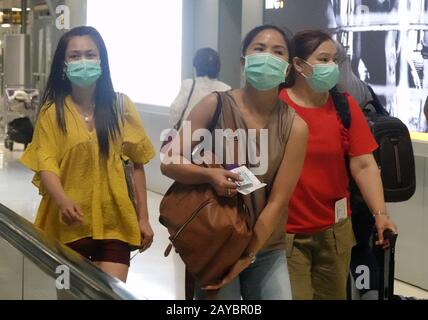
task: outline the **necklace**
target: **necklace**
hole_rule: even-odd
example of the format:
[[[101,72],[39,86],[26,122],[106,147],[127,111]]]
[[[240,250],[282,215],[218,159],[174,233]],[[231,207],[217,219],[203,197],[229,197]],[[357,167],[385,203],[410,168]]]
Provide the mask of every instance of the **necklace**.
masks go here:
[[[90,123],[89,122],[92,116],[91,114],[85,114],[84,112],[83,117],[84,115],[84,120],[86,123]]]
[[[95,107],[95,105],[91,105],[93,106],[91,108],[92,112],[84,112],[80,110],[80,109],[79,107],[79,111],[83,117],[83,118],[85,122],[85,123],[89,123],[93,117],[93,111]]]

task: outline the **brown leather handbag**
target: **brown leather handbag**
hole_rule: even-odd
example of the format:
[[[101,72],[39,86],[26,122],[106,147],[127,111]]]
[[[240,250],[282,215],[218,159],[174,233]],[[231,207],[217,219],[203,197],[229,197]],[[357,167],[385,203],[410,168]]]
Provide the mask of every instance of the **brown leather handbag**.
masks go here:
[[[218,283],[243,254],[246,249],[253,234],[251,222],[252,220],[240,196],[229,198],[219,197],[210,184],[194,185],[186,185],[176,182],[169,188],[160,205],[160,222],[168,229],[171,243],[165,252],[165,256],[168,256],[173,246],[179,254],[186,266],[187,271],[192,275],[199,284],[205,285]],[[219,93],[217,110],[213,122],[215,127],[222,108],[221,97]],[[236,125],[232,121],[226,125],[232,130],[236,130]]]

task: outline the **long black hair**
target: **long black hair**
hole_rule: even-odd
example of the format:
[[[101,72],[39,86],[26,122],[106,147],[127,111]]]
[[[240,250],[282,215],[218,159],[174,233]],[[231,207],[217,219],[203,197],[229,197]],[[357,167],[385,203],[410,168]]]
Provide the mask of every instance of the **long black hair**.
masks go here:
[[[97,80],[95,94],[95,107],[94,112],[95,126],[99,145],[99,149],[102,156],[108,157],[109,153],[109,139],[115,141],[119,132],[119,121],[117,111],[115,107],[116,97],[111,78],[107,49],[104,41],[100,34],[94,27],[82,26],[73,29],[63,35],[59,41],[53,60],[50,74],[45,91],[42,98],[41,106],[50,106],[55,104],[56,110],[56,118],[58,126],[65,135],[67,132],[64,113],[65,98],[71,94],[72,88],[71,83],[65,75],[64,70],[65,66],[66,50],[71,39],[77,36],[90,36],[98,48],[100,55],[102,73],[101,77]]]

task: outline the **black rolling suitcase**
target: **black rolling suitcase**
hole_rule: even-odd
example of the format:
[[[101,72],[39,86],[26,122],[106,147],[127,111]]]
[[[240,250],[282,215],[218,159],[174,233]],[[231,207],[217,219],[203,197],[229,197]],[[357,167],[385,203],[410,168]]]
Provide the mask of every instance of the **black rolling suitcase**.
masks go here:
[[[378,300],[395,300],[394,292],[395,270],[395,248],[396,242],[398,235],[394,233],[390,230],[385,230],[384,235],[384,239],[388,239],[390,244],[389,248],[385,249],[379,246],[373,245],[378,265],[379,271],[379,287],[378,291],[379,293]]]

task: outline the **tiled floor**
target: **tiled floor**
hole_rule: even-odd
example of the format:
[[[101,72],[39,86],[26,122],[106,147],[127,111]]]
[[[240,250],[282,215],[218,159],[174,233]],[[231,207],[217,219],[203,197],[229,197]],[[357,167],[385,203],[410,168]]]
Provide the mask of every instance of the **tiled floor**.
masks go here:
[[[428,300],[428,291],[416,287],[397,280],[396,279],[394,286],[394,290],[395,294],[404,296],[405,297],[415,297],[415,298]]]
[[[131,290],[139,296],[151,299],[171,300],[184,298],[184,268],[177,254],[172,254],[166,259],[163,254],[168,242],[168,235],[165,228],[158,223],[158,208],[161,198],[160,194],[150,193],[148,198],[150,217],[155,234],[154,242],[150,250],[142,254],[138,254],[132,262],[127,285]],[[3,145],[0,138],[0,202],[14,211],[21,214],[30,221],[34,221],[36,211],[40,199],[35,188],[31,183],[32,173],[24,168],[17,162],[21,153],[18,148],[23,148],[18,145],[17,150],[12,153],[4,150]],[[428,292],[396,280],[395,293],[399,295],[428,299]]]

